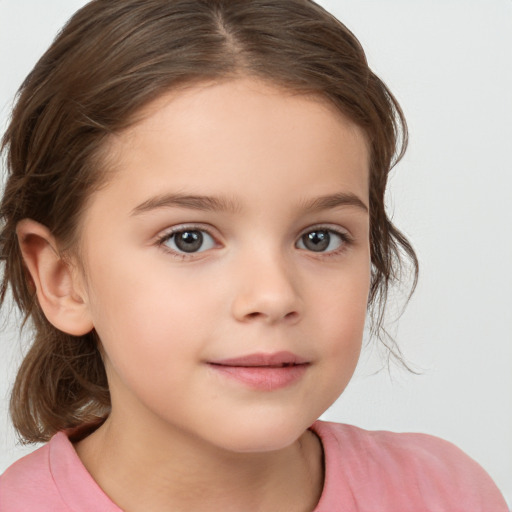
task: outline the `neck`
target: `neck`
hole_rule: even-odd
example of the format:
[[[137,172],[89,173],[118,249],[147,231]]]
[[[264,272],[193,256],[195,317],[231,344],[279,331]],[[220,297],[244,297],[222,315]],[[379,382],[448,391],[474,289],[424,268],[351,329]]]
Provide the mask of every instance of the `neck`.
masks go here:
[[[244,511],[249,512],[264,511],[311,512],[319,500],[323,483],[323,466],[321,445],[315,434],[307,430],[294,444],[279,450],[260,453],[235,453],[209,444],[180,430],[138,428],[136,421],[118,421],[112,415],[99,429],[76,445],[77,453],[92,476],[109,497],[126,512],[201,511],[215,512]]]

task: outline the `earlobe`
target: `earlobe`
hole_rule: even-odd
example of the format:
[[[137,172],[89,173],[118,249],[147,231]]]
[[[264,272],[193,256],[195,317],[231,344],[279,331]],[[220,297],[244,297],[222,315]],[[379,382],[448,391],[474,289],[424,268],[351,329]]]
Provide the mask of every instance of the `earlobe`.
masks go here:
[[[59,253],[55,239],[49,230],[41,224],[30,219],[24,219],[17,224],[17,231],[18,240],[25,264],[29,272],[36,290],[38,301],[48,321],[61,331],[77,336],[90,332],[94,327],[89,312],[83,289],[76,273],[69,263],[64,260]]]

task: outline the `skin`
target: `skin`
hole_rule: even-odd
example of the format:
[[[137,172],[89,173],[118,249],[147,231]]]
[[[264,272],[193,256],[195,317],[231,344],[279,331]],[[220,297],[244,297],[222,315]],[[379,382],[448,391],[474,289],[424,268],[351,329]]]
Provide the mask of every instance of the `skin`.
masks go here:
[[[111,140],[110,155],[117,168],[108,184],[91,197],[81,223],[81,253],[84,276],[59,260],[50,234],[30,220],[20,223],[18,235],[44,311],[58,328],[77,333],[95,328],[101,340],[112,399],[112,413],[102,427],[76,445],[77,453],[91,474],[112,500],[127,512],[177,510],[312,511],[319,499],[323,483],[322,448],[308,427],[338,398],[351,378],[359,357],[370,281],[368,194],[368,148],[363,132],[322,99],[294,94],[247,77],[169,93],[146,108],[142,121]],[[310,362],[300,380],[277,390],[258,390],[218,374],[207,362],[214,360],[289,350]],[[167,204],[154,207],[163,194],[220,196],[230,201],[233,209],[207,210]],[[172,228],[208,231],[200,252],[179,254],[176,238],[164,239]],[[328,250],[316,251],[305,245],[303,235],[319,229],[331,230]],[[304,208],[305,204],[334,193],[360,200],[314,210]]]

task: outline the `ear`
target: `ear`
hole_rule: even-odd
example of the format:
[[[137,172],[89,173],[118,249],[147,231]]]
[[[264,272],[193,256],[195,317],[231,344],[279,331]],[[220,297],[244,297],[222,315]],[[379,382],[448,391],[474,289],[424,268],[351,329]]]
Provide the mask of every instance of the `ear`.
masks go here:
[[[72,335],[79,336],[90,332],[94,327],[88,309],[82,280],[75,268],[65,261],[58,252],[56,240],[46,227],[30,219],[24,219],[18,223],[16,231],[20,248],[27,268],[33,281],[39,303],[48,321],[58,329]]]

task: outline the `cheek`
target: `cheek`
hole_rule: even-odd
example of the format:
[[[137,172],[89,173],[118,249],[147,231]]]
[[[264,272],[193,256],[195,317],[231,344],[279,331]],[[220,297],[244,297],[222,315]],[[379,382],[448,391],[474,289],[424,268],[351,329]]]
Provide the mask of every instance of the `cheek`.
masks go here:
[[[325,310],[323,327],[325,334],[326,345],[325,346],[327,358],[349,368],[356,365],[361,348],[366,316],[366,309],[363,305],[341,300]]]
[[[370,280],[370,265],[361,260],[360,264],[354,266],[334,276],[329,285],[329,290],[326,294],[318,290],[312,302],[316,311],[315,317],[317,322],[316,330],[324,341],[324,347],[327,362],[331,361],[340,369],[344,368],[348,371],[352,371],[357,363],[361,347],[367,311],[367,305]]]
[[[331,293],[318,294],[313,311],[314,326],[312,330],[316,344],[317,368],[314,381],[308,389],[308,399],[315,404],[316,408],[314,412],[319,416],[329,408],[339,397],[343,393],[354,373],[358,362],[361,349],[366,315],[368,290],[365,278],[355,281],[340,277],[336,280],[332,280]]]
[[[117,265],[95,266],[92,306],[95,327],[103,344],[104,350],[113,367],[121,374],[136,373],[137,369],[153,374],[165,374],[169,379],[169,368],[178,373],[185,369],[187,363],[199,360],[203,350],[212,334],[218,329],[223,301],[219,297],[219,288],[210,281],[203,287],[206,276],[196,276],[198,272],[190,273],[178,271],[164,259],[153,258],[148,262],[145,258],[130,259],[119,256],[111,259]]]

